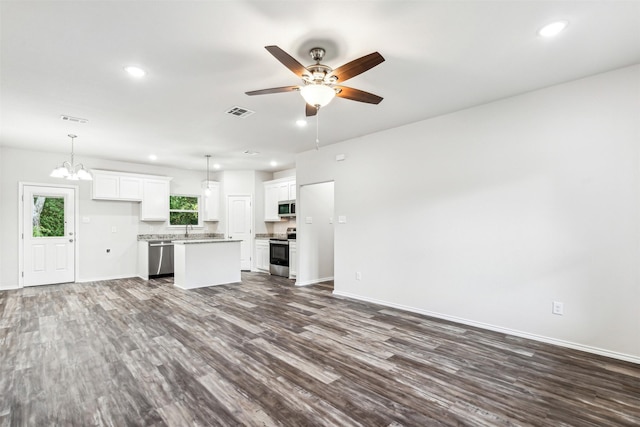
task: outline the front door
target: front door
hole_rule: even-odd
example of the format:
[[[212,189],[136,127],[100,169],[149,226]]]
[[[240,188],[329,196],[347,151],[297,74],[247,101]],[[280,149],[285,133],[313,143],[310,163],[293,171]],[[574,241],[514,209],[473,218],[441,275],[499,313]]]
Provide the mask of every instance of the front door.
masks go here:
[[[43,186],[25,185],[23,189],[23,268],[23,286],[30,286],[74,282],[75,278],[75,189]]]
[[[227,236],[231,239],[241,240],[241,270],[251,270],[251,223],[252,219],[251,200],[251,196],[228,196],[227,204],[228,210],[227,220],[228,226],[228,231]]]

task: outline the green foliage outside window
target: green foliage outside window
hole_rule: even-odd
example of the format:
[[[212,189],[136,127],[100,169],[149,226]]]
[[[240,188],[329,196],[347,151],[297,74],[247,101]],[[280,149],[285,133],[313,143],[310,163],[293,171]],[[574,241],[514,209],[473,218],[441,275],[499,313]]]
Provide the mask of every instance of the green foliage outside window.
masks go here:
[[[65,229],[64,214],[64,198],[56,197],[34,196],[33,201],[32,228],[33,237],[59,237],[64,236]]]
[[[176,196],[172,195],[170,198],[170,209],[169,213],[170,225],[199,225],[199,198],[195,196]]]

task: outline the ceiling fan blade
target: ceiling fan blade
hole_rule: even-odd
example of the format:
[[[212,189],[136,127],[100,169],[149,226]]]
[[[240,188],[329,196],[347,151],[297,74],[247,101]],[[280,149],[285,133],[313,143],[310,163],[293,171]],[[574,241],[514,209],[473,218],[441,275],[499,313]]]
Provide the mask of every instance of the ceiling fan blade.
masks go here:
[[[338,78],[338,82],[342,83],[343,82],[368,70],[376,66],[385,61],[384,57],[377,52],[374,52],[343,65],[334,70],[332,74]]]
[[[245,92],[248,95],[258,95],[269,94],[295,91],[299,90],[299,86],[286,86],[284,87],[271,88],[267,89],[257,90]]]
[[[305,103],[305,113],[307,117],[314,116],[317,114],[318,110],[315,106],[311,106],[310,104]]]
[[[368,103],[374,104],[378,104],[384,99],[377,95],[371,93],[356,89],[348,87],[342,86],[334,86],[340,89],[339,93],[335,96],[351,100]]]
[[[303,73],[307,71],[306,68],[295,59],[283,50],[277,46],[273,45],[274,46],[265,46],[265,49],[269,51],[272,55],[295,74],[299,77],[302,78]]]

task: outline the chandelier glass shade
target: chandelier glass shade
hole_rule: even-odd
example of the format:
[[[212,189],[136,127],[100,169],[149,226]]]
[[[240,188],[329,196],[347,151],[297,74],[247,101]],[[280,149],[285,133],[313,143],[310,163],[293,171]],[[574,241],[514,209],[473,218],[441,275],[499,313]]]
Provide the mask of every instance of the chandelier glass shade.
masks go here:
[[[71,138],[72,149],[71,150],[71,157],[70,161],[65,161],[59,166],[53,169],[50,176],[56,178],[64,178],[68,180],[94,180],[91,172],[84,168],[83,163],[75,164],[74,161],[74,139],[78,136],[71,134],[67,135]]]
[[[304,86],[299,90],[302,96],[308,104],[317,108],[326,106],[335,96],[336,94],[335,90],[331,87],[324,84],[317,84],[308,84]]]

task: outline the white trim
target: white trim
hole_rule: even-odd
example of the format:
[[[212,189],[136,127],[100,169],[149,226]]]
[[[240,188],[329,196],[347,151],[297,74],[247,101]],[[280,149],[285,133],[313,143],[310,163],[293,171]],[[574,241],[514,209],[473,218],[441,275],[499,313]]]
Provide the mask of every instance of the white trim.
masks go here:
[[[139,278],[143,280],[146,280],[139,276],[130,274],[124,274],[122,275],[112,276],[106,277],[88,278],[76,279],[76,283],[85,283],[101,281],[105,281],[122,279]]]
[[[0,293],[1,291],[18,290],[22,288],[20,286],[17,286],[13,287],[0,287]]]
[[[34,186],[72,189],[74,192],[74,215],[75,219],[74,230],[75,235],[74,240],[75,247],[74,252],[74,280],[78,281],[79,273],[79,249],[80,245],[79,226],[79,185],[59,185],[51,183],[46,183],[24,182],[21,181],[17,183],[19,188],[18,197],[18,240],[19,244],[18,251],[18,287],[9,289],[17,289],[24,288],[24,278],[22,274],[24,263],[23,257],[24,243],[22,236],[24,232],[23,216],[24,196],[24,186]]]
[[[333,276],[329,277],[315,279],[304,281],[305,282],[296,281],[295,286],[306,286],[328,281],[334,280]]]
[[[229,215],[229,199],[232,197],[246,197],[249,201],[250,211],[249,228],[250,226],[249,237],[249,243],[250,247],[249,252],[249,270],[240,270],[252,272],[255,267],[255,219],[254,198],[253,194],[231,194],[226,194],[225,205],[225,234],[226,238],[229,238],[229,228],[230,224]]]
[[[585,345],[577,343],[520,331],[466,319],[403,305],[361,296],[345,292],[335,291],[334,289],[333,294],[339,296],[381,305],[445,320],[479,328],[507,334],[550,344],[586,352],[633,363],[640,364],[640,356],[636,356]]]

